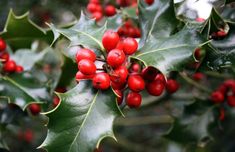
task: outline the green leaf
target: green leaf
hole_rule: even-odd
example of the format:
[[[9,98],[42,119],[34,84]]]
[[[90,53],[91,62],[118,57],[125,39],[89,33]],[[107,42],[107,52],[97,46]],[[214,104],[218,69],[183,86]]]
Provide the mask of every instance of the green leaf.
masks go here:
[[[143,0],[139,1],[139,17],[142,37],[139,45],[142,47],[149,37],[167,37],[173,34],[177,29],[178,24],[180,23],[177,19],[175,15],[174,8],[174,4],[173,0],[155,0],[153,4],[151,6],[147,5]]]
[[[116,15],[112,17],[108,17],[107,20],[106,24],[107,22],[107,29],[112,29],[116,31],[120,28],[119,27],[123,24],[122,22],[122,18],[121,14],[116,14]]]
[[[184,29],[177,33],[169,37],[165,38],[156,38],[150,35],[147,40],[143,47],[138,49],[140,50],[138,52],[133,58],[143,61],[146,66],[153,66],[160,70],[163,74],[169,74],[169,72],[182,70],[182,69],[188,62],[193,60],[193,53],[196,48],[203,43],[203,40],[197,31],[185,27]],[[152,33],[152,35],[155,34],[157,35],[159,33]]]
[[[193,103],[189,105],[185,106],[183,113],[183,114],[176,118],[175,123],[174,121],[173,126],[169,133],[164,136],[166,138],[172,141],[176,142],[180,144],[191,144],[196,142],[199,146],[205,146],[210,139],[211,138],[208,129],[210,124],[214,122],[214,117],[213,110],[215,107],[211,105],[209,101],[204,101],[198,100]]]
[[[21,74],[12,74],[9,76],[5,76],[0,79],[0,88],[1,88],[0,92],[0,96],[3,97],[8,98],[10,102],[14,103],[21,107],[23,109],[25,109],[28,104],[32,102],[39,102],[47,100],[49,100],[50,96],[48,92],[46,87],[38,82],[38,80],[33,77],[32,76],[30,73],[23,73]]]
[[[51,43],[53,39],[53,36],[51,32],[49,31],[47,31],[39,27],[29,19],[29,13],[25,13],[25,14],[21,16],[17,16],[12,12],[14,11],[10,10],[6,24],[4,30],[0,33],[0,37],[1,37],[6,40],[7,43],[15,50],[21,48],[30,48],[33,41],[37,40],[41,40]]]
[[[29,49],[20,49],[15,52],[12,56],[12,59],[18,63],[16,64],[23,66],[25,71],[30,70],[38,61],[42,60],[45,55],[51,48],[48,48],[40,52],[36,52]]]
[[[60,28],[56,28],[53,24],[49,25],[52,30],[54,34],[54,42],[58,39],[60,35],[70,40],[72,46],[77,45],[82,45],[86,47],[93,48],[97,49],[104,50],[102,43],[102,37],[106,29],[106,24],[102,27],[98,27],[100,26],[96,25],[95,21],[88,18],[82,13],[80,18],[78,22],[73,26],[67,29]]]
[[[130,7],[126,7],[121,10],[122,16],[125,16],[127,18],[138,19],[138,17],[136,13],[136,9],[138,8],[131,6]]]
[[[112,92],[111,89],[107,91],[100,91],[96,90],[91,87],[91,82],[86,81],[82,81],[73,89],[63,94],[58,94],[61,100],[60,104],[55,111],[50,112],[46,115],[49,117],[48,134],[44,142],[40,147],[48,150],[48,152],[56,151],[59,152],[90,152],[94,150],[98,146],[102,139],[108,136],[115,139],[112,129],[113,122],[115,117],[122,116],[115,102],[115,96]]]

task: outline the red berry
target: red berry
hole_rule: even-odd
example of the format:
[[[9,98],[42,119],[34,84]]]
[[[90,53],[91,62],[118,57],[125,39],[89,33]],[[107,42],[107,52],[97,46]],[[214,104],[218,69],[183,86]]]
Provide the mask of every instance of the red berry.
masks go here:
[[[1,38],[0,39],[0,52],[5,51],[6,47],[6,45],[5,41]]]
[[[166,81],[165,78],[163,74],[160,73],[156,75],[155,80],[162,81],[165,85]]]
[[[9,54],[10,53],[5,52],[1,54],[0,57],[1,60],[5,60],[3,61],[2,62],[4,63],[8,61],[10,57]]]
[[[32,142],[34,135],[32,131],[33,130],[27,129],[24,133],[24,140],[29,143]]]
[[[179,85],[177,81],[172,79],[169,79],[168,81],[167,79],[166,88],[169,93],[173,93],[177,91],[179,89]]]
[[[134,92],[130,92],[127,96],[126,101],[127,105],[131,108],[136,108],[140,107],[142,99],[142,96],[138,93]]]
[[[138,48],[138,44],[136,40],[133,38],[128,38],[124,39],[123,43],[124,45],[123,50],[125,54],[130,55],[136,52]]]
[[[97,73],[93,78],[93,86],[97,89],[99,89],[104,90],[109,88],[110,86],[110,78],[108,74],[106,73]]]
[[[60,101],[59,97],[55,96],[53,99],[53,107],[56,107],[60,102]]]
[[[137,75],[130,75],[128,79],[128,86],[130,89],[131,90],[135,92],[139,92],[143,90],[144,90],[145,86],[145,82],[141,76]]]
[[[104,34],[102,38],[102,43],[104,47],[108,52],[116,47],[120,39],[118,33],[111,30],[107,30]]]
[[[201,49],[199,48],[197,48],[194,53],[195,58],[198,60],[200,60],[201,56]]]
[[[107,5],[105,8],[105,12],[106,16],[112,16],[116,14],[116,8],[112,5]]]
[[[90,60],[94,62],[96,59],[96,54],[92,51],[88,49],[83,48],[79,50],[78,49],[76,56],[76,61],[78,62],[82,60],[82,59],[86,59]]]
[[[117,45],[115,49],[123,50],[124,45],[122,40],[120,40]]]
[[[154,80],[156,81],[151,82],[147,84],[146,88],[149,94],[155,96],[159,96],[163,93],[165,85],[164,84],[162,81]]]
[[[112,82],[118,83],[122,83],[126,82],[127,77],[128,75],[128,71],[126,67],[125,66],[121,66],[119,67],[112,72],[110,78]]]
[[[141,36],[141,32],[139,28],[135,28],[135,38],[140,38]]]
[[[204,78],[204,74],[199,72],[193,74],[193,78],[195,81],[199,81],[203,79]]]
[[[100,3],[100,0],[89,0],[89,3],[93,3],[98,4]]]
[[[79,70],[76,74],[76,76],[75,76],[77,81],[82,80],[89,79],[93,79],[93,78],[95,75],[94,74],[90,75],[85,75],[81,72]]]
[[[120,66],[124,63],[126,58],[124,52],[122,50],[114,49],[110,51],[107,56],[107,62],[110,66],[114,68]]]
[[[145,0],[145,1],[148,5],[152,5],[154,2],[154,0]]]
[[[135,37],[135,31],[134,27],[130,27],[129,29],[128,27],[128,36],[131,38]]]
[[[219,37],[224,37],[228,34],[224,31],[222,30],[219,31],[215,34]]]
[[[227,88],[223,83],[222,86],[221,84],[217,90],[222,93],[225,94],[226,93],[228,89]]]
[[[66,87],[57,87],[55,90],[56,92],[61,93],[65,93],[67,91]]]
[[[17,64],[15,71],[15,72],[19,73],[23,72],[24,68],[22,66],[18,65]]]
[[[79,71],[84,74],[87,75],[92,75],[96,73],[96,65],[91,60],[85,59],[81,59],[83,60],[79,61],[78,66]]]
[[[220,109],[219,120],[222,121],[225,119],[225,112],[224,108],[222,108]]]
[[[227,102],[230,107],[235,107],[235,96],[233,96],[231,95],[227,97]]]
[[[3,70],[6,72],[15,72],[16,68],[16,64],[15,61],[11,60],[7,61],[3,66]]]
[[[211,100],[215,103],[222,103],[224,100],[224,94],[223,93],[219,91],[216,91],[212,93],[211,96]]]
[[[133,73],[137,73],[141,70],[141,66],[137,63],[133,63],[130,68],[130,72]]]
[[[231,79],[227,80],[224,82],[224,84],[227,88],[231,88],[231,89],[235,88],[235,80]]]
[[[123,92],[120,90],[114,90],[117,95],[118,96],[116,100],[117,100],[118,105],[121,105],[123,100]]]
[[[195,19],[197,22],[204,22],[206,20],[203,18],[199,18],[199,17]]]
[[[97,12],[96,11],[96,7],[98,6],[94,3],[89,3],[87,6],[87,11],[91,13]]]
[[[111,87],[114,89],[119,89],[120,90],[125,88],[126,84],[125,82],[123,83],[116,83],[112,81],[111,82]]]
[[[100,12],[95,12],[92,14],[92,18],[94,18],[96,22],[100,21],[103,17],[103,14]]]
[[[144,68],[141,72],[142,77],[146,80],[149,81],[153,81],[155,78],[158,72],[158,70],[156,68],[152,67],[149,66],[149,67]]]
[[[32,114],[33,115],[37,115],[41,112],[41,108],[38,104],[34,103],[29,105],[29,109]]]

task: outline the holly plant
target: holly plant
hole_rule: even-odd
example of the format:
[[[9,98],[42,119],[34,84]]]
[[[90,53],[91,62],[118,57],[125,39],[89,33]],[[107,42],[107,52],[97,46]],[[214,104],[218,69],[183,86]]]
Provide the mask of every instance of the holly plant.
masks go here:
[[[235,149],[235,144],[230,137],[235,131],[233,125],[235,101],[235,16],[234,1],[212,2],[208,7],[210,14],[204,18],[190,9],[188,1],[176,2],[172,0],[119,0],[113,1],[89,0],[83,8],[79,18],[74,22],[63,25],[58,25],[48,20],[44,28],[37,25],[31,20],[28,13],[18,16],[11,9],[4,28],[0,35],[0,151],[20,152],[27,151],[72,152],[130,151],[141,152],[145,151],[150,152],[154,151],[171,152],[181,151],[198,152],[224,151],[231,152]]]

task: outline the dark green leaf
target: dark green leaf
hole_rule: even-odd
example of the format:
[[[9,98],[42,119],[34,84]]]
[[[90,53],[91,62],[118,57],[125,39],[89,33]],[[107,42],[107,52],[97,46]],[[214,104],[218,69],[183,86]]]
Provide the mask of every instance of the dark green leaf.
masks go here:
[[[120,116],[121,114],[115,102],[115,96],[111,90],[105,91],[100,91],[96,90],[91,87],[91,83],[87,81],[82,81],[73,89],[63,94],[58,94],[61,100],[60,104],[56,110],[47,114],[49,118],[48,133],[47,137],[44,142],[40,147],[42,147],[48,150],[48,152],[56,151],[59,152],[90,152],[94,150],[99,144],[101,140],[105,137],[109,136],[114,138],[112,127],[115,117]]]
[[[8,44],[15,50],[21,48],[30,48],[31,45],[33,41],[37,40],[41,40],[51,43],[53,39],[53,36],[51,32],[47,32],[47,31],[39,27],[29,19],[29,13],[25,13],[25,14],[21,16],[17,16],[12,12],[14,11],[10,10],[6,24],[3,32],[0,33],[0,36],[5,39]]]

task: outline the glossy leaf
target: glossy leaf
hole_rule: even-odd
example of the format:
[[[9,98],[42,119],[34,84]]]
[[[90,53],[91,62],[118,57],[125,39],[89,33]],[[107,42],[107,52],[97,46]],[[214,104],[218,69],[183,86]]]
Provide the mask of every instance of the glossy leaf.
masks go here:
[[[179,22],[176,17],[175,15],[174,8],[174,4],[173,0],[155,0],[153,4],[150,6],[146,4],[143,0],[142,0],[138,2],[140,3],[138,8],[139,12],[139,17],[142,36],[141,40],[139,45],[142,47],[149,37],[167,37],[171,35],[176,32]]]
[[[73,26],[67,29],[60,28],[56,28],[52,23],[50,26],[54,34],[54,42],[58,39],[60,35],[70,40],[72,46],[77,45],[82,45],[85,47],[94,48],[102,50],[104,50],[101,40],[102,40],[102,37],[106,29],[106,24],[102,27],[98,27],[100,26],[96,25],[95,21],[88,18],[82,13],[80,18],[78,22]]]
[[[138,53],[133,57],[142,61],[143,61],[146,66],[153,66],[160,70],[162,73],[167,74],[172,71],[177,71],[182,70],[182,69],[188,62],[193,60],[193,53],[196,48],[203,43],[203,39],[200,37],[199,32],[195,31],[192,29],[184,28],[184,29],[177,33],[169,37],[165,38],[155,38],[152,36],[148,37],[148,39],[143,47],[139,49]]]
[[[102,139],[108,136],[114,138],[112,127],[115,117],[120,116],[121,114],[115,102],[115,96],[111,90],[105,91],[100,91],[96,90],[91,87],[91,83],[86,81],[82,81],[73,89],[63,94],[58,94],[61,100],[60,104],[55,111],[50,112],[46,115],[49,117],[48,134],[46,139],[40,147],[47,149],[48,152],[56,151],[59,152],[90,152],[94,150],[99,144]]]
[[[47,31],[39,27],[29,19],[29,13],[25,13],[24,15],[18,16],[15,15],[12,10],[10,10],[6,24],[4,30],[0,33],[0,37],[4,38],[6,41],[13,49],[14,50],[21,48],[30,48],[31,45],[33,41],[37,40],[41,40],[51,43],[53,39],[53,36],[51,32],[49,31]]]

